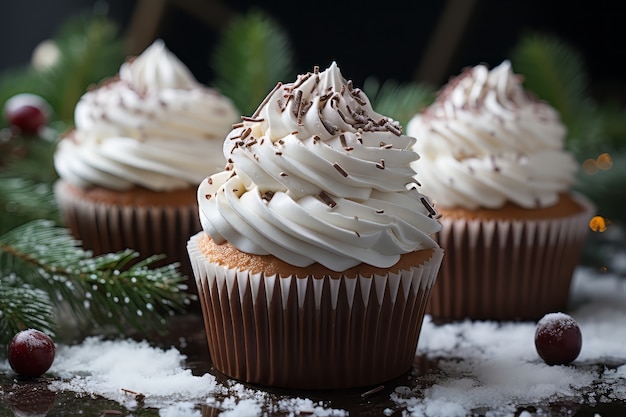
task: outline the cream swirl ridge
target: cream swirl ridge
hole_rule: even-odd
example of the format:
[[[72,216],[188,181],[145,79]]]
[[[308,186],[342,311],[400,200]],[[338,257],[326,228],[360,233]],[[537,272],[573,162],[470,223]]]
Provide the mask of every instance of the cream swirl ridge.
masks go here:
[[[343,78],[334,62],[326,71],[303,74],[292,84],[278,84],[251,117],[244,117],[243,122],[235,126],[224,142],[224,154],[228,162],[226,170],[211,176],[198,187],[198,200],[203,228],[216,243],[230,242],[243,252],[262,255],[270,254],[295,266],[307,266],[317,262],[337,272],[362,263],[383,267],[393,266],[404,253],[437,246],[430,235],[438,231],[440,226],[434,218],[435,213],[425,197],[416,190],[410,163],[419,156],[409,149],[415,139],[402,135],[402,128],[391,119],[375,112],[364,93]]]
[[[122,190],[138,186],[158,191],[165,191],[195,186],[209,173],[222,170],[226,162],[221,152],[222,143],[237,118],[237,112],[231,101],[214,90],[199,83],[183,63],[166,48],[162,41],[157,40],[139,56],[123,63],[118,76],[104,82],[81,97],[75,108],[75,129],[60,141],[55,154],[55,167],[61,177],[80,187],[98,186]]]
[[[554,108],[525,91],[520,76],[513,73],[510,62],[505,62],[490,70],[483,64],[470,68],[451,80],[440,92],[436,101],[422,113],[415,116],[407,126],[408,133],[418,139],[413,148],[422,158],[412,164],[423,184],[421,189],[442,207],[482,208],[501,208],[507,200],[525,208],[544,207],[556,204],[560,193],[568,190],[573,183],[577,167],[576,160],[563,148],[566,130]]]

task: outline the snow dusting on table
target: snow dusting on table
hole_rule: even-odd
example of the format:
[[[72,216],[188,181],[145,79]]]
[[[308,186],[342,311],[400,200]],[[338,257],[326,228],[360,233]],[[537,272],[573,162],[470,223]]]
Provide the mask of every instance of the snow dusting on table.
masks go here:
[[[593,404],[612,401],[626,401],[626,279],[606,273],[600,273],[581,267],[575,273],[569,312],[579,325],[583,336],[582,352],[574,362],[566,366],[548,366],[537,355],[534,344],[535,323],[466,321],[436,326],[428,315],[424,323],[417,352],[421,357],[437,362],[436,369],[413,376],[410,386],[399,386],[389,395],[392,406],[384,411],[387,416],[399,411],[406,416],[464,416],[479,413],[483,415],[519,415],[519,406],[539,405],[555,398],[578,403]],[[152,346],[147,342],[90,338],[79,345],[58,347],[55,361],[50,371],[56,378],[51,384],[51,389],[72,391],[87,395],[99,395],[123,404],[130,409],[137,407],[137,397],[132,393],[141,393],[145,406],[157,408],[162,417],[202,417],[198,405],[203,404],[222,410],[220,416],[260,416],[269,410],[287,415],[347,416],[348,412],[327,403],[296,396],[270,400],[270,394],[230,380],[226,385],[210,374],[195,376],[185,366],[186,357],[173,347],[166,350]],[[521,411],[524,416],[534,415],[527,411]]]

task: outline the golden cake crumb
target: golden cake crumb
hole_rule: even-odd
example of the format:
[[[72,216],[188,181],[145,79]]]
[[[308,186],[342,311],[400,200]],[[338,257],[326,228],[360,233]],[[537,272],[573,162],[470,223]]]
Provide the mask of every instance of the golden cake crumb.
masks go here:
[[[421,265],[432,257],[435,249],[427,249],[404,254],[396,264],[389,268],[379,268],[363,263],[347,270],[340,272],[333,271],[317,263],[307,267],[297,267],[289,264],[271,255],[255,255],[242,252],[230,243],[216,244],[206,233],[198,242],[199,248],[209,261],[226,267],[249,271],[253,273],[263,272],[267,275],[292,276],[304,277],[309,276],[320,277],[329,276],[335,278],[343,276],[350,277],[380,275],[386,275],[390,272],[397,272]]]

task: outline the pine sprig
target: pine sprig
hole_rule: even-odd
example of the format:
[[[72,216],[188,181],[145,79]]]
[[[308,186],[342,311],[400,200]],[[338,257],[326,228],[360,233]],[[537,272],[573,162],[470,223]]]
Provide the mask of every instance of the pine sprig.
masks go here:
[[[0,277],[0,346],[8,344],[13,335],[22,330],[29,328],[34,328],[53,336],[55,332],[53,324],[53,306],[48,293],[40,289],[34,288],[27,284],[23,283],[13,274]]]
[[[58,210],[52,190],[54,181],[58,178],[53,162],[54,140],[37,137],[27,137],[11,135],[9,128],[0,129],[0,136],[6,134],[7,139],[0,147],[0,234],[29,221],[41,218],[59,220]],[[45,129],[52,135],[55,130],[49,127]]]
[[[15,177],[6,177],[0,176],[0,206],[5,207],[5,213],[0,213],[0,234],[5,233],[14,228],[20,225],[36,219],[49,219],[58,221],[59,217],[58,209],[51,186],[46,183],[37,183],[27,178]]]
[[[59,309],[69,307],[74,319],[82,326],[103,327],[112,326],[123,333],[132,327],[141,332],[153,330],[162,331],[165,317],[185,310],[192,296],[185,292],[187,286],[182,283],[186,278],[180,274],[174,265],[150,269],[150,264],[157,260],[158,256],[147,258],[131,265],[138,256],[136,252],[129,250],[92,257],[90,253],[80,248],[67,229],[55,226],[52,221],[36,220],[19,227],[0,237],[0,264],[5,270],[11,271],[23,281],[48,293],[53,304]]]
[[[115,74],[124,58],[123,41],[119,36],[117,26],[105,16],[98,14],[79,15],[61,26],[58,35],[52,39],[59,52],[59,58],[51,67],[44,69],[37,69],[29,65],[19,68],[12,68],[4,72],[0,78],[0,103],[4,103],[8,98],[19,93],[32,93],[42,97],[52,106],[53,118],[61,125],[69,128],[73,123],[74,106],[89,86]]]
[[[388,80],[381,84],[376,78],[366,78],[363,89],[369,98],[373,108],[379,113],[391,117],[403,126],[405,126],[413,116],[421,111],[425,107],[433,102],[435,95],[435,89],[425,85],[413,83],[400,84],[392,80]]]
[[[589,150],[589,141],[596,141],[603,130],[602,119],[595,105],[588,95],[588,78],[587,71],[581,56],[577,50],[560,39],[540,34],[533,34],[523,37],[511,53],[511,59],[515,72],[523,74],[525,87],[553,106],[559,111],[562,121],[568,127],[567,144],[568,148],[574,152],[579,159],[585,159],[590,155],[582,155]]]
[[[11,176],[20,177],[27,177],[34,181],[51,183],[57,178],[57,174],[54,168],[53,155],[55,141],[36,137],[31,137],[13,136],[6,145],[7,146],[6,153],[0,157],[1,162],[0,171],[9,172]]]
[[[41,72],[41,90],[39,94],[47,100],[55,110],[57,118],[69,125],[73,124],[74,109],[77,102],[87,89],[91,85],[116,74],[124,58],[122,39],[118,35],[118,27],[103,15],[95,14],[77,16],[63,25],[55,39],[60,58],[56,64]]]
[[[578,51],[559,39],[538,34],[524,36],[511,53],[511,60],[515,71],[524,75],[524,86],[558,109],[565,123],[569,124],[580,111],[585,102],[588,85],[587,73],[581,56]]]
[[[252,11],[245,15],[235,18],[223,34],[214,52],[211,62],[215,72],[214,84],[222,93],[231,98],[242,115],[251,115],[258,105],[272,88],[280,81],[292,78],[292,49],[289,38],[280,26],[272,19],[259,11]]]

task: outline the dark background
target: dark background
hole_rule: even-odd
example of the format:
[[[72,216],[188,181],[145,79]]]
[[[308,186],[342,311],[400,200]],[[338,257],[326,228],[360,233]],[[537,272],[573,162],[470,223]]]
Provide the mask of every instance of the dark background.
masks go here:
[[[0,2],[0,40],[2,47],[0,57],[0,70],[28,63],[33,48],[41,41],[54,35],[60,24],[70,16],[94,7],[107,9],[109,16],[119,23],[121,34],[126,35],[137,21],[155,21],[155,25],[135,42],[134,52],[149,39],[161,36],[172,51],[189,66],[199,80],[210,84],[212,75],[209,63],[212,51],[220,31],[235,14],[245,12],[251,8],[261,9],[274,18],[288,34],[293,44],[298,72],[310,71],[315,64],[323,67],[336,60],[345,77],[352,79],[358,87],[369,76],[403,82],[413,80],[439,85],[464,67],[483,62],[495,66],[505,59],[524,33],[535,32],[553,35],[573,46],[582,54],[591,81],[590,92],[597,96],[623,97],[626,59],[626,13],[621,12],[618,1],[574,2],[539,0],[458,0],[470,11],[465,25],[451,25],[462,33],[453,48],[441,49],[441,57],[449,53],[444,66],[426,76],[420,74],[420,68],[425,67],[425,51],[433,41],[436,29],[448,3],[441,1],[384,0],[375,3],[319,0],[314,2],[229,0],[108,0],[24,0]],[[138,13],[138,7],[143,3],[148,12]],[[454,13],[450,16],[461,16],[462,12]]]

